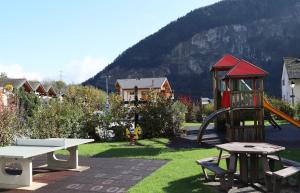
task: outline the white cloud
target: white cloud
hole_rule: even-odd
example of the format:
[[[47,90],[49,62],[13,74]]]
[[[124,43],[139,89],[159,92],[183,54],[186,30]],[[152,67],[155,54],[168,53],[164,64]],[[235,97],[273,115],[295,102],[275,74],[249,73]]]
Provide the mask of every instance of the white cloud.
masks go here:
[[[69,83],[80,83],[95,75],[100,71],[102,70],[108,65],[109,61],[106,60],[101,58],[95,58],[88,56],[87,56],[82,60],[74,60],[62,67],[63,79],[64,80]]]
[[[4,72],[11,78],[25,78],[29,80],[37,80],[41,81],[50,79],[51,80],[59,80],[59,71],[62,71],[62,79],[68,83],[80,83],[95,75],[109,64],[109,61],[101,58],[96,58],[88,56],[80,60],[73,60],[66,64],[61,66],[56,72],[55,69],[47,69],[41,68],[43,69],[36,68],[37,72],[31,72],[27,71],[25,67],[19,64],[0,64],[0,72]],[[48,73],[45,73],[45,69],[46,71]]]
[[[40,82],[43,78],[39,73],[35,72],[28,72],[19,64],[0,64],[0,72],[4,72],[6,73],[8,77],[13,78],[25,78],[31,80],[40,80]]]

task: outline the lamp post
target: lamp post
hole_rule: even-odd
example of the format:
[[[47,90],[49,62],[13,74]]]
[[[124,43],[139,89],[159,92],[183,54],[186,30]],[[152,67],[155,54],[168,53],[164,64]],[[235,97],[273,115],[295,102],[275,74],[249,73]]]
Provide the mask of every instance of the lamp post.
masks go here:
[[[293,81],[291,81],[290,88],[291,86],[292,94],[290,96],[292,99],[292,104],[294,107],[294,99],[295,97],[294,92],[295,82]]]

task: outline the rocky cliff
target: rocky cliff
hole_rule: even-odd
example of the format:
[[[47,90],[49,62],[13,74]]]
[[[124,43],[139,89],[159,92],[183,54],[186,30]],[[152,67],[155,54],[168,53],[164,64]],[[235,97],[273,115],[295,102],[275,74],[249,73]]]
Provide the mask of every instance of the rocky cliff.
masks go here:
[[[112,75],[111,86],[117,78],[138,77],[167,76],[169,79],[176,95],[189,95],[193,97],[206,96],[211,96],[212,92],[211,79],[211,75],[209,71],[210,66],[225,54],[228,53],[240,58],[245,59],[261,67],[270,73],[266,81],[266,89],[269,94],[274,95],[280,95],[280,84],[282,65],[284,56],[291,56],[298,57],[300,53],[300,0],[225,0],[210,6],[194,10],[185,16],[171,23],[156,33],[146,38],[124,52],[112,63],[109,66],[92,78],[83,83],[93,85],[97,87],[103,88],[105,84],[102,76],[108,74]]]

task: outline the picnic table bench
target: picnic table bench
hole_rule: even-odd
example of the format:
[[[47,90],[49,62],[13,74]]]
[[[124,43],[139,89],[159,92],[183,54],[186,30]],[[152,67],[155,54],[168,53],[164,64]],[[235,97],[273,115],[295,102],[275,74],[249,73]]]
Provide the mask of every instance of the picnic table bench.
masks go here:
[[[284,158],[282,158],[276,155],[268,155],[267,158],[268,158],[271,171],[266,172],[266,174],[272,178],[273,190],[274,193],[279,193],[281,188],[281,181],[293,175],[298,174],[300,173],[300,163],[295,161]],[[275,171],[275,162],[277,162],[280,164],[282,169],[280,169]],[[300,189],[300,179],[298,176],[298,182],[297,182]]]
[[[74,169],[78,168],[78,145],[86,143],[93,142],[93,139],[71,139],[51,138],[48,139],[17,139],[14,145],[3,147],[0,148],[0,167],[2,168],[0,171],[0,188],[16,188],[20,187],[29,186],[32,184],[32,161],[33,157],[39,156],[47,153],[47,169]],[[21,174],[17,175],[12,175],[8,173],[5,169],[7,163],[14,163],[20,165],[22,170]],[[57,159],[55,155],[55,151],[61,150],[66,149],[70,154],[68,160],[63,160]]]
[[[214,173],[215,175],[215,177],[217,177],[220,179],[221,187],[226,190],[231,186],[231,184],[230,180],[226,180],[226,178],[230,177],[228,175],[235,173],[234,172],[229,170],[229,162],[230,156],[229,154],[221,155],[223,153],[220,153],[219,157],[212,157],[201,159],[196,161],[197,164],[201,166],[204,176],[206,180],[209,180],[208,173],[207,175],[206,169]],[[225,160],[224,159],[226,160],[227,169],[224,169],[219,166],[221,160]]]

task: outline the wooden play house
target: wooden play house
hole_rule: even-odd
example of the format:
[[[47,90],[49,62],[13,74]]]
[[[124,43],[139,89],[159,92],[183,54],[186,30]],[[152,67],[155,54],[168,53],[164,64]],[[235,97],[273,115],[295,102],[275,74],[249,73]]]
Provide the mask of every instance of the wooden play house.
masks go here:
[[[240,60],[230,55],[226,55],[214,65],[213,65],[211,70],[213,74],[213,88],[215,103],[215,108],[216,112],[226,112],[217,117],[215,123],[215,127],[219,129],[226,129],[226,139],[229,141],[264,141],[265,137],[264,130],[264,110],[263,103],[264,83],[263,79],[268,73],[260,68],[244,60]]]

